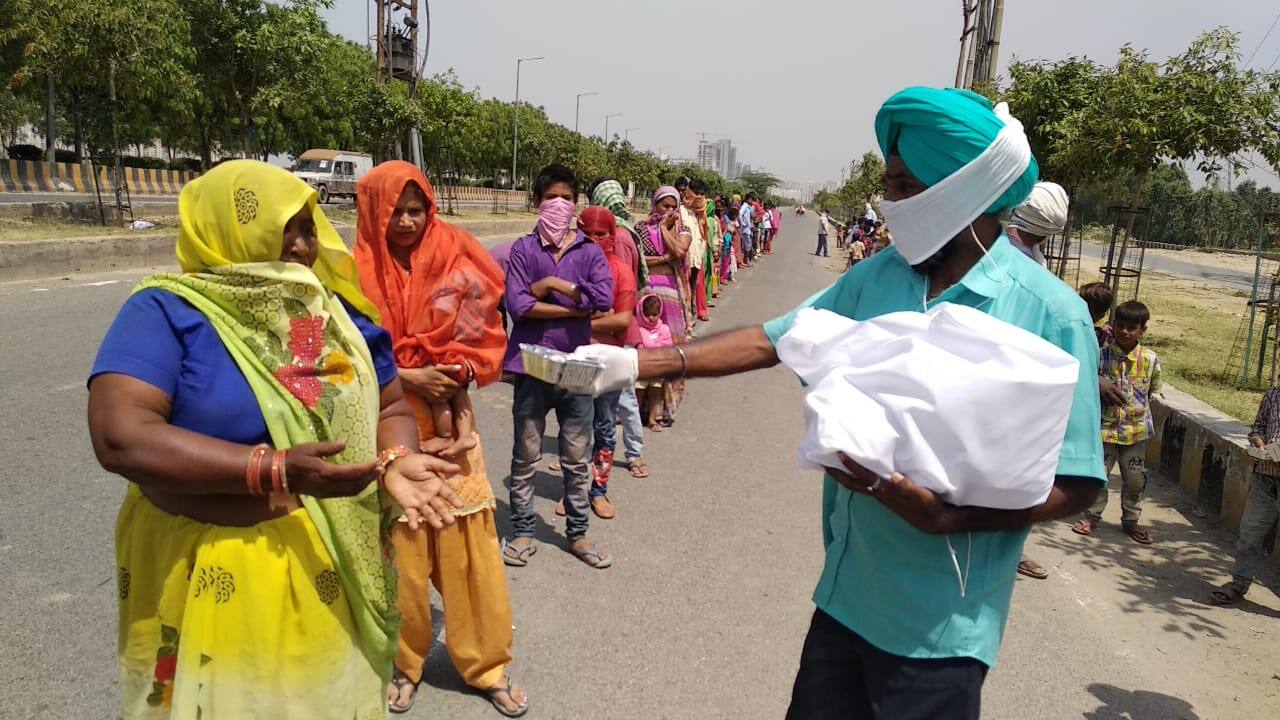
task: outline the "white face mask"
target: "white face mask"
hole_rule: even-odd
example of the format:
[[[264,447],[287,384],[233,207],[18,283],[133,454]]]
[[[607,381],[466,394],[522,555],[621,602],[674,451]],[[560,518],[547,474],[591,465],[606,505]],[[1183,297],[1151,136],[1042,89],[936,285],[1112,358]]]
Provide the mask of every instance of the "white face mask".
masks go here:
[[[892,233],[894,246],[909,264],[915,265],[929,258],[996,202],[1023,174],[1031,161],[1031,152],[1021,124],[1008,113],[1007,104],[1001,103],[993,110],[1004,125],[990,145],[979,155],[961,168],[917,195],[899,201],[885,200],[880,201],[881,213]]]

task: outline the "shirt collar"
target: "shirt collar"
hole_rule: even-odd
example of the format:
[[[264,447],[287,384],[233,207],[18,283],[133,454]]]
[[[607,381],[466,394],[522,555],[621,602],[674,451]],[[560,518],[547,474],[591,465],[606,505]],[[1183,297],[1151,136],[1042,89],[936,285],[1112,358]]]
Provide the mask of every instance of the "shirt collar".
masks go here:
[[[1001,234],[991,248],[984,254],[982,259],[963,276],[958,284],[979,295],[989,298],[996,297],[1000,289],[1009,276],[1008,268],[1016,254],[1020,252],[1012,244],[1002,228]]]

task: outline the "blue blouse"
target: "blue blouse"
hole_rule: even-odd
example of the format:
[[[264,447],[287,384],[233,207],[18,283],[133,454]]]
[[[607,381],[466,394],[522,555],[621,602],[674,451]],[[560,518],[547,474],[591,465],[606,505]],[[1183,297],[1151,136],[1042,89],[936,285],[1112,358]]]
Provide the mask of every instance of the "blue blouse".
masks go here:
[[[165,392],[172,400],[171,425],[243,445],[271,442],[259,404],[245,378],[206,316],[182,298],[160,289],[146,289],[131,296],[123,305],[102,342],[89,379],[103,373],[118,373],[141,380]],[[398,376],[390,334],[342,301],[369,346],[379,386],[384,387]]]

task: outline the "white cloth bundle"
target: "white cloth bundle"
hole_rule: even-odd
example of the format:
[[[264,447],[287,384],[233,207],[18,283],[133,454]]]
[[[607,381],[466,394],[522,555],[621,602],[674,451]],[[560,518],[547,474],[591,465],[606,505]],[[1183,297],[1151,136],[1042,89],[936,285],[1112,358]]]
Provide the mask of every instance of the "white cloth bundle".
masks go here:
[[[898,312],[859,322],[825,310],[803,310],[777,346],[778,357],[806,381],[806,432],[798,449],[798,463],[805,468],[840,467],[840,452],[883,478],[897,471],[955,504],[1019,510],[1044,502],[1052,486],[1080,368],[1073,356],[1040,337],[969,307],[944,302],[925,313]]]

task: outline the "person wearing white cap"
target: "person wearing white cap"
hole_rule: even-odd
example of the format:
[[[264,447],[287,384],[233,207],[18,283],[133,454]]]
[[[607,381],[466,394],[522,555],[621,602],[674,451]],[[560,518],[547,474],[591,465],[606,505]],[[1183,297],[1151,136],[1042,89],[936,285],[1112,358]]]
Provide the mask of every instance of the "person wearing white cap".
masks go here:
[[[1014,209],[1008,231],[1009,238],[1014,247],[1030,257],[1043,267],[1047,267],[1047,260],[1040,247],[1048,237],[1061,233],[1066,228],[1069,199],[1065,189],[1053,182],[1042,181],[1035,184],[1027,198]]]

